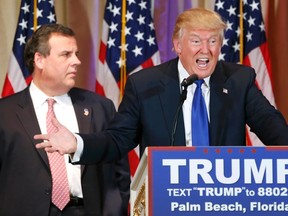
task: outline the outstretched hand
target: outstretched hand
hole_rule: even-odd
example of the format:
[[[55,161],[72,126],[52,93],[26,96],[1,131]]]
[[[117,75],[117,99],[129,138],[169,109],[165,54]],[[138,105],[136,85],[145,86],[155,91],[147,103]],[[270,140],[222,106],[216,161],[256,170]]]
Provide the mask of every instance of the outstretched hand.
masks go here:
[[[58,151],[61,155],[66,154],[70,154],[75,152],[77,148],[77,143],[76,138],[73,133],[72,133],[55,118],[52,119],[52,124],[58,128],[58,130],[56,133],[46,134],[38,134],[34,136],[34,139],[39,140],[44,140],[44,142],[38,143],[35,147],[39,149],[43,147],[45,151],[50,153]]]

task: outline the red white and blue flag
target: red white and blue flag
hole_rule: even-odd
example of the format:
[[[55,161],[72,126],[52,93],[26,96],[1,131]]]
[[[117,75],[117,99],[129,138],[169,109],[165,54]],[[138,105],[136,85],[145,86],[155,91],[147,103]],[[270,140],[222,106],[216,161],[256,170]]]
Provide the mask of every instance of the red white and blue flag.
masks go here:
[[[131,74],[138,71],[143,68],[150,67],[160,63],[160,58],[156,40],[154,26],[151,14],[151,2],[146,0],[121,0],[107,0],[105,9],[99,55],[98,69],[96,73],[96,92],[109,98],[113,101],[116,108],[118,107],[122,97],[127,77]],[[133,177],[139,162],[139,150],[135,149],[129,153],[129,157],[131,176]]]
[[[260,0],[235,0],[233,1],[217,0],[215,4],[215,9],[223,18],[226,21],[227,27],[225,31],[225,36],[223,46],[221,51],[220,60],[231,62],[239,63],[253,67],[257,74],[256,79],[256,83],[259,88],[274,107],[275,103],[271,81],[271,69],[270,58],[268,50],[268,45],[266,39],[265,28],[261,8]],[[248,127],[247,145],[263,145],[261,141],[256,136],[254,133],[250,132]]]
[[[25,66],[23,57],[25,45],[28,39],[34,31],[42,25],[50,23],[55,23],[56,19],[53,0],[21,0],[20,12],[16,32],[13,44],[13,50],[9,60],[8,69],[4,84],[2,91],[2,97],[4,97],[13,94],[22,90],[29,84],[31,80],[31,76],[28,70]]]

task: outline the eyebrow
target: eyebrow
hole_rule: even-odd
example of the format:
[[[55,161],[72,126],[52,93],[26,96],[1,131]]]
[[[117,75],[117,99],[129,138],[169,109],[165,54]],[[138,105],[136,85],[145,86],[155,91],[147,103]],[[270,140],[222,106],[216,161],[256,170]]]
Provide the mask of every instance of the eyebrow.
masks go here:
[[[69,53],[73,53],[75,52],[73,50],[63,50],[58,53],[62,54]],[[78,55],[79,51],[77,50],[76,49],[75,53],[77,53]]]
[[[187,36],[189,37],[196,37],[201,38],[201,36],[197,34],[193,33],[192,33]],[[210,36],[209,35],[208,39],[216,37],[220,37],[219,36],[218,34],[214,34]]]

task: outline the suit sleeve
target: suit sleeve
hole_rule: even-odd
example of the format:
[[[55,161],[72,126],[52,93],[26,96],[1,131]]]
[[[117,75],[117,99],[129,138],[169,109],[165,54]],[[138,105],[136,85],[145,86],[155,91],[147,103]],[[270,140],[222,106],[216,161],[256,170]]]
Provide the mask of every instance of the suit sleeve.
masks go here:
[[[288,129],[287,124],[282,114],[273,106],[270,103],[258,88],[255,83],[255,75],[254,70],[250,77],[250,83],[247,89],[247,95],[245,104],[247,123],[251,129],[251,131],[255,133],[265,145],[288,145]]]

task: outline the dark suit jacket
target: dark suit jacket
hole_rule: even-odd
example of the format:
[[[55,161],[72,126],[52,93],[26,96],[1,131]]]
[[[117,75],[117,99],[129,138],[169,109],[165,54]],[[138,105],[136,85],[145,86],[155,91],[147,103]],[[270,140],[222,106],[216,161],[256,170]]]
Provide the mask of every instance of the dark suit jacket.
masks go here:
[[[28,88],[21,92],[0,100],[0,209],[0,215],[11,216],[48,216],[51,197],[51,188],[52,184],[47,155],[43,149],[39,150],[35,148],[35,144],[40,141],[34,141],[33,136],[40,133],[40,130],[34,110]],[[115,164],[109,164],[82,166],[82,184],[84,207],[88,215],[99,216],[107,215],[111,216],[126,215],[129,200],[130,180],[130,175],[127,157]],[[69,93],[73,103],[78,122],[80,132],[88,133],[100,131],[107,127],[108,121],[115,115],[115,109],[113,104],[110,100],[90,92],[76,88],[73,88]],[[84,109],[88,109],[89,115],[84,115]]]
[[[174,117],[180,98],[180,90],[177,65],[179,59],[177,58],[160,65],[140,71],[130,76],[127,81],[124,96],[121,104],[112,124],[109,126],[109,130],[105,133],[89,135],[81,134],[84,140],[84,150],[80,163],[87,163],[100,161],[104,155],[106,160],[111,160],[133,148],[140,142],[141,155],[147,146],[161,146],[170,145]],[[210,145],[215,146],[245,146],[245,124],[247,123],[251,129],[262,141],[265,145],[288,145],[288,131],[287,124],[282,116],[268,101],[258,89],[255,84],[255,73],[254,69],[242,65],[226,63],[219,61],[210,79]],[[181,111],[175,138],[175,145],[185,145],[185,136],[183,116]],[[99,145],[95,146],[92,145],[94,141],[99,141]]]

